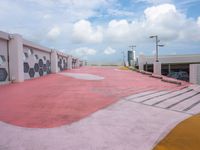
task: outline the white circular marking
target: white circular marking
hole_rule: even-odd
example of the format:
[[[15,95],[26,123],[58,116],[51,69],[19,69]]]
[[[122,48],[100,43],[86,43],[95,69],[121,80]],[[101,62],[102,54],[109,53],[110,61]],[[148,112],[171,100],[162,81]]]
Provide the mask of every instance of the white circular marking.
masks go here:
[[[102,80],[105,78],[103,77],[91,74],[81,73],[58,73],[65,76],[67,76],[72,77],[77,79],[88,80]]]

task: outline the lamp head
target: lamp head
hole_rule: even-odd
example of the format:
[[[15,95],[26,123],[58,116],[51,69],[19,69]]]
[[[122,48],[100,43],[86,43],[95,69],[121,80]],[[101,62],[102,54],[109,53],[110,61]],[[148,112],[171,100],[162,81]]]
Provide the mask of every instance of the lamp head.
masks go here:
[[[152,36],[149,37],[152,38],[153,38],[158,36],[156,35]]]

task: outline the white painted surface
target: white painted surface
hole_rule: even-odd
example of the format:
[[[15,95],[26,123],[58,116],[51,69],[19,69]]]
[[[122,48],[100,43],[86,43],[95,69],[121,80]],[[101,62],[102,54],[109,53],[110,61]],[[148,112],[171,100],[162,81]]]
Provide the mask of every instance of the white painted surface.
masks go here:
[[[77,79],[88,80],[102,80],[105,78],[100,76],[90,74],[78,73],[58,73],[65,76],[72,77]]]

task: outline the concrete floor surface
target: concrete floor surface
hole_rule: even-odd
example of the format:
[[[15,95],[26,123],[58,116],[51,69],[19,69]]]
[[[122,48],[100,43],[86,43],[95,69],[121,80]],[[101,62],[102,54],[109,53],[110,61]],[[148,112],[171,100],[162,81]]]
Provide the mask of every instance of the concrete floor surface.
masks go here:
[[[64,72],[64,73],[77,74],[81,79],[58,74],[53,74],[40,78],[31,80],[18,84],[5,85],[0,87],[0,150],[151,150],[159,140],[163,137],[178,123],[186,118],[190,117],[192,114],[170,108],[166,108],[164,104],[173,104],[168,102],[163,103],[163,107],[159,107],[153,104],[153,103],[175,95],[185,92],[188,84],[178,85],[167,83],[157,79],[135,72],[115,69],[117,67],[84,67],[82,68]],[[179,97],[176,102],[183,101],[183,97]],[[98,79],[102,77],[102,80],[88,80],[88,78]],[[175,109],[184,107],[181,105]],[[191,96],[194,92],[187,95]],[[172,92],[178,92],[173,95]],[[190,103],[184,103],[189,106]]]

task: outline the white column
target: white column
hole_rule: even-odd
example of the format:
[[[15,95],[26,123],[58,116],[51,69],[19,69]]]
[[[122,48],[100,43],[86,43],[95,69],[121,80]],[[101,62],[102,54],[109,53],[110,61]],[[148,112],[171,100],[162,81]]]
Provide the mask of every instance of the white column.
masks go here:
[[[72,69],[72,56],[68,56],[67,62],[68,60],[68,67],[67,65],[68,69]]]
[[[154,62],[154,74],[161,75],[161,62]]]
[[[144,70],[144,64],[143,63],[139,63],[139,70]]]
[[[189,68],[190,66],[190,70],[189,81],[194,84],[200,84],[200,64],[190,64]]]
[[[51,55],[51,72],[53,73],[57,73],[59,71],[58,68],[58,59],[57,52],[54,50],[52,50]]]
[[[14,35],[10,35],[9,46],[9,65],[11,81],[16,82],[23,82],[24,80],[23,62],[23,54],[24,56],[23,49],[23,41],[22,36],[17,34],[12,34]]]
[[[138,62],[139,66],[139,70],[144,70],[144,55],[142,53],[140,56],[139,54]]]
[[[79,68],[80,66],[80,60],[78,59],[76,59],[76,68]]]

